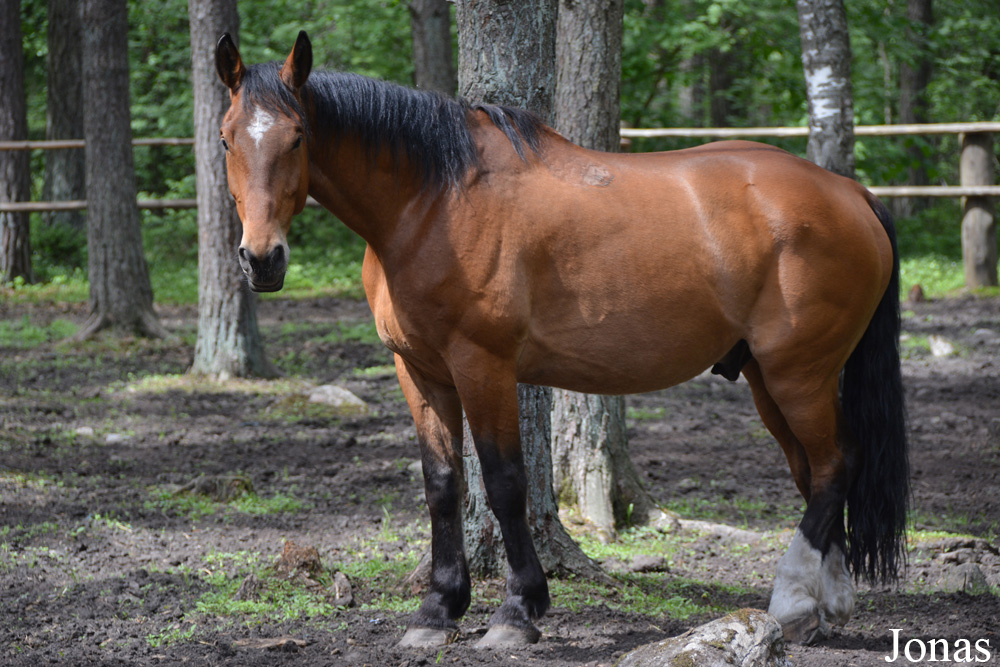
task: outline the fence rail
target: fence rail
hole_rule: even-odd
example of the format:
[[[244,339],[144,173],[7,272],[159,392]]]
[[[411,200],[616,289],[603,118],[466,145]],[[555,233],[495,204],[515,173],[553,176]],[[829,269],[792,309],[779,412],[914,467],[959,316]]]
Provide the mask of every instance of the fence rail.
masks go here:
[[[638,138],[673,137],[686,138],[736,138],[759,137],[808,137],[809,127],[766,127],[744,128],[655,128],[647,129],[622,127],[621,137]],[[942,134],[958,134],[978,132],[1000,133],[1000,122],[964,122],[960,123],[938,123],[854,126],[854,136],[880,136]]]

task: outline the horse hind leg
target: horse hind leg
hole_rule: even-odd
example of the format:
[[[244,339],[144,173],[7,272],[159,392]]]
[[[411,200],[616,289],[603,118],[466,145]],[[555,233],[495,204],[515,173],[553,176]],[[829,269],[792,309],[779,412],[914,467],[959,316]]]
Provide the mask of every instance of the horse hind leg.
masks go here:
[[[803,394],[793,382],[772,382],[780,389],[789,387],[782,395],[781,407],[767,387],[759,365],[754,359],[743,370],[752,389],[756,405],[764,423],[782,446],[800,492],[807,501],[807,509],[788,550],[779,562],[769,612],[780,621],[787,641],[810,644],[829,635],[831,625],[844,625],[852,614],[855,600],[855,589],[846,565],[846,537],[844,527],[844,508],[849,479],[849,467],[845,452],[849,453],[849,443],[844,437],[843,421],[840,417],[836,381],[827,382],[831,386],[810,394]]]

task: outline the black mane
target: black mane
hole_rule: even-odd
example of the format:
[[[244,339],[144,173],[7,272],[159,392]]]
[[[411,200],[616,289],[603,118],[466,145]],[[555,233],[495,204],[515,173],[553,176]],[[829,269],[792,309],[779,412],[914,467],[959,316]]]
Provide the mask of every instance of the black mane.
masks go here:
[[[312,72],[301,92],[303,103],[314,108],[314,116],[308,119],[299,102],[278,76],[280,63],[273,62],[250,66],[242,79],[243,103],[246,109],[258,105],[271,112],[297,116],[305,121],[307,134],[313,141],[336,141],[345,136],[357,137],[373,157],[385,147],[396,163],[403,157],[416,167],[424,187],[442,188],[458,186],[467,171],[478,164],[478,156],[466,119],[468,110],[482,110],[508,138],[521,158],[526,160],[525,145],[533,152],[539,151],[542,126],[541,120],[530,112],[506,106],[471,104],[463,99],[452,99],[435,92],[417,90],[355,74],[323,71]]]

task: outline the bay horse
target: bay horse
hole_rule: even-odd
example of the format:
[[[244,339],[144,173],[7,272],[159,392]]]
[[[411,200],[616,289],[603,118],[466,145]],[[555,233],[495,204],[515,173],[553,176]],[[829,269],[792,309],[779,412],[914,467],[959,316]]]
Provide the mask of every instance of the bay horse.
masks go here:
[[[647,392],[684,382],[710,367],[732,380],[745,376],[763,422],[781,446],[807,508],[787,552],[778,564],[770,606],[791,641],[813,641],[849,619],[855,601],[854,579],[892,582],[902,567],[909,482],[899,352],[899,263],[893,225],[885,207],[862,186],[773,147],[750,142],[721,142],[684,150],[645,154],[609,154],[579,148],[524,110],[469,102],[345,73],[312,71],[312,44],[302,31],[285,61],[245,66],[233,40],[225,34],[216,47],[216,68],[232,97],[219,134],[226,150],[227,178],[244,229],[237,257],[253,291],[280,290],[289,259],[287,232],[309,194],[366,241],[363,283],[381,341],[393,352],[399,381],[416,425],[432,529],[432,571],[429,592],[409,621],[401,646],[435,646],[453,640],[471,596],[462,535],[462,416],[464,408],[482,469],[488,500],[501,529],[509,567],[507,594],[480,643],[486,646],[535,642],[540,634],[534,624],[550,606],[548,587],[526,524],[526,477],[519,438],[517,382],[607,394]]]

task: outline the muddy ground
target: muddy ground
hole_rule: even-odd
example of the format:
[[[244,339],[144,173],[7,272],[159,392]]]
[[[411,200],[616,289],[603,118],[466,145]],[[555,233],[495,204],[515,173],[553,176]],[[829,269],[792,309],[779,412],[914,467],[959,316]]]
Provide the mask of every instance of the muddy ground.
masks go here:
[[[802,509],[779,448],[762,428],[745,385],[705,374],[680,387],[628,399],[632,457],[654,497],[689,520],[673,533],[647,529],[628,533],[633,551],[597,554],[622,583],[585,595],[555,594],[553,611],[540,623],[544,636],[537,646],[507,652],[472,649],[503,589],[500,581],[479,582],[458,643],[439,651],[399,651],[393,648],[418,597],[402,578],[427,546],[428,526],[412,425],[389,365],[390,357],[371,336],[366,305],[347,299],[267,300],[259,311],[269,355],[286,374],[280,383],[207,384],[178,378],[190,363],[196,314],[192,308],[161,308],[161,317],[178,340],[66,343],[46,339],[85,316],[79,305],[0,305],[0,320],[8,330],[0,362],[0,665],[362,665],[481,664],[610,665],[623,653],[741,607],[767,608],[770,580]],[[816,647],[788,647],[794,665],[885,665],[894,627],[903,639],[984,640],[993,664],[1000,664],[1000,544],[1000,301],[963,297],[912,305],[905,319],[904,366],[912,437],[913,521],[910,567],[899,589],[861,588],[856,615],[847,626]],[[286,592],[301,589],[314,605],[293,614],[268,591],[277,586],[272,568],[287,541],[316,548],[324,569],[280,584]],[[328,409],[304,401],[310,386],[341,384],[369,403],[369,414],[333,417]],[[227,483],[252,487],[257,504],[182,492],[195,480],[228,475]],[[663,588],[684,613],[649,610],[632,593]],[[666,557],[637,574],[633,556],[646,550]],[[336,570],[349,574],[351,605],[333,582]],[[961,577],[981,577],[963,592],[948,592]],[[942,339],[954,348],[945,356],[931,354]]]

